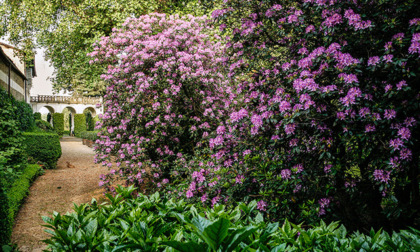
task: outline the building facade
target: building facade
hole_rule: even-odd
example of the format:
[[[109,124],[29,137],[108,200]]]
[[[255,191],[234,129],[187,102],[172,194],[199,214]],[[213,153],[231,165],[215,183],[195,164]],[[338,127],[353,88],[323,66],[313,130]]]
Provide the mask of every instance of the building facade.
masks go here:
[[[32,84],[32,78],[36,76],[36,73],[34,64],[31,64],[31,66],[27,66],[17,55],[19,51],[18,49],[12,46],[0,42],[0,87],[4,89],[11,95],[16,99],[21,101],[30,102],[30,91]]]

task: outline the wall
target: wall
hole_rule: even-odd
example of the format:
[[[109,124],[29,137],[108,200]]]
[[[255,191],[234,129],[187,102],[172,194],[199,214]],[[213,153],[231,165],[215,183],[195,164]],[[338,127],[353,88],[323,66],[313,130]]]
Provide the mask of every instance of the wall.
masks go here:
[[[11,87],[10,91],[13,96],[18,100],[23,101],[25,98],[25,82],[24,78],[20,75],[14,67],[12,67],[11,70]],[[4,56],[0,54],[0,86],[3,87],[8,93],[9,87],[8,88],[9,71],[9,65],[8,61],[4,58]]]

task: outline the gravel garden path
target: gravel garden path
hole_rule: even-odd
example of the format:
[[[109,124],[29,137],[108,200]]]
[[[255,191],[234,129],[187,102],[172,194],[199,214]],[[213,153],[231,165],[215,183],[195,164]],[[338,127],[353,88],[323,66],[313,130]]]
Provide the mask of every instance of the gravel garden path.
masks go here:
[[[94,164],[94,150],[82,144],[81,139],[72,137],[63,137],[61,141],[62,155],[58,162],[57,168],[53,170],[46,170],[44,175],[38,177],[31,187],[29,195],[18,213],[12,235],[12,242],[17,244],[20,251],[41,251],[47,247],[41,242],[50,236],[44,231],[43,222],[40,216],[51,216],[53,211],[59,212],[63,214],[72,211],[73,202],[77,204],[86,203],[90,202],[93,197],[97,199],[102,198],[102,189],[98,187],[99,175],[107,172],[107,168]]]

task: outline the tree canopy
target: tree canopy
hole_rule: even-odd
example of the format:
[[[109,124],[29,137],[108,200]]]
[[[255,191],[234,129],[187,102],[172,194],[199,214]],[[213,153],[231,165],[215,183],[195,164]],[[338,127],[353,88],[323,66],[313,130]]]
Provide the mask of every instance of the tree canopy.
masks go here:
[[[93,51],[92,44],[104,36],[110,35],[113,28],[119,27],[128,17],[136,17],[150,12],[173,13],[184,13],[203,14],[209,6],[199,5],[198,0],[163,0],[138,1],[130,0],[79,0],[73,1],[63,0],[41,1],[27,0],[20,1],[8,0],[2,0],[0,7],[0,37],[7,36],[11,43],[21,48],[26,60],[32,59],[34,48],[39,45],[46,49],[46,60],[50,61],[55,70],[52,80],[55,91],[63,90],[70,91],[85,95],[101,95],[105,88],[105,83],[98,78],[104,71],[104,66],[90,65],[86,54]]]

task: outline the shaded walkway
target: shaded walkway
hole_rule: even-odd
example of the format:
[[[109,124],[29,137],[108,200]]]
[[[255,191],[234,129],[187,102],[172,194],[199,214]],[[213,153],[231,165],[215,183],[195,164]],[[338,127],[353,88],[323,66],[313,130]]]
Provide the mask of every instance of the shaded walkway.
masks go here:
[[[77,204],[90,202],[93,197],[98,198],[102,196],[102,190],[98,187],[99,175],[107,172],[107,168],[100,165],[96,165],[93,161],[94,155],[93,149],[83,145],[81,139],[72,137],[63,137],[61,143],[62,151],[62,155],[58,162],[57,169],[53,170],[46,170],[45,174],[37,178],[30,189],[30,193],[24,204],[18,213],[12,235],[12,241],[18,245],[20,251],[41,251],[46,248],[41,241],[49,236],[44,230],[43,223],[41,216],[50,216],[54,210],[63,214],[72,210],[73,202]]]

